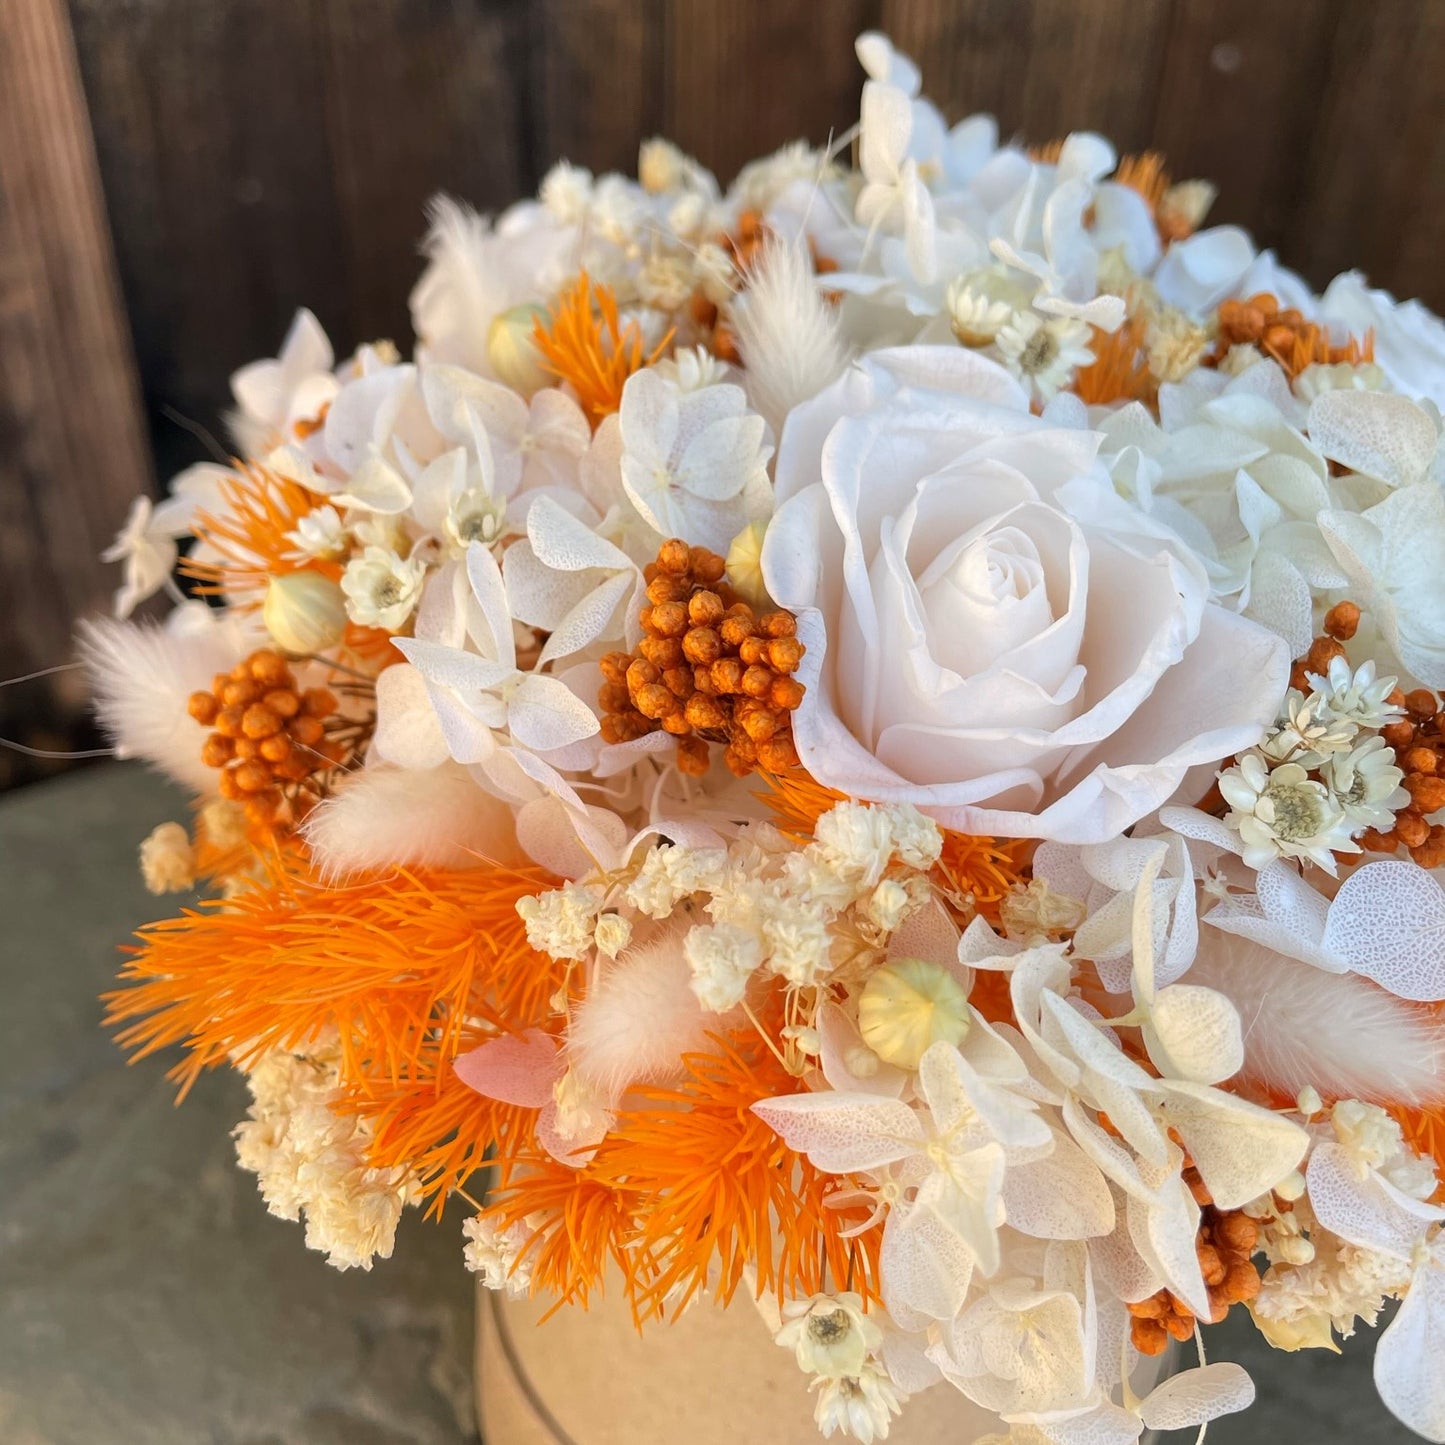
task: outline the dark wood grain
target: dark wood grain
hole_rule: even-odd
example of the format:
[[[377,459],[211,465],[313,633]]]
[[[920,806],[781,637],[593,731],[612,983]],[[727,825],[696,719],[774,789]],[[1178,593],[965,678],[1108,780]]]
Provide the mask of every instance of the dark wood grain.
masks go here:
[[[1445,245],[1445,58],[1445,7],[1436,0],[1384,0],[1360,4],[1341,5],[1328,66],[1314,90],[1315,111],[1304,168],[1306,182],[1285,231],[1285,258],[1317,283],[1340,271],[1357,268],[1401,296],[1421,296],[1437,310],[1445,307],[1445,271],[1439,260]]]
[[[151,487],[149,455],[140,421],[135,373],[114,268],[96,163],[68,21],[61,0],[0,0],[0,678],[66,662],[74,618],[106,606],[114,579],[97,557],[123,519],[130,497]],[[64,746],[66,730],[82,708],[82,692],[72,674],[0,691],[0,735],[42,746]],[[0,783],[30,771],[14,753],[0,748]]]
[[[664,131],[664,20],[667,0],[534,0],[532,12],[537,29],[537,163],[542,171],[559,158],[598,172],[635,172],[639,141]]]
[[[1102,131],[1124,150],[1143,148],[1148,141],[1171,13],[1170,0],[884,0],[881,23],[899,47],[916,57],[924,68],[925,92],[953,118],[981,111],[997,115],[1003,135],[1017,134],[1031,142],[1047,141],[1082,128]]]
[[[1262,4],[1257,0],[1176,0],[1154,118],[1152,146],[1164,152],[1175,177],[1207,177],[1220,188],[1211,221],[1243,223],[1252,229],[1262,244],[1280,246],[1305,197],[1309,179],[1305,161],[1316,130],[1342,0],[1294,0],[1287,6]]]
[[[725,184],[745,162],[800,137],[819,144],[856,122],[862,77],[852,48],[855,35],[873,23],[874,7],[857,0],[828,0],[824,3],[735,3],[731,0],[670,0],[665,11],[665,134],[709,166]]]

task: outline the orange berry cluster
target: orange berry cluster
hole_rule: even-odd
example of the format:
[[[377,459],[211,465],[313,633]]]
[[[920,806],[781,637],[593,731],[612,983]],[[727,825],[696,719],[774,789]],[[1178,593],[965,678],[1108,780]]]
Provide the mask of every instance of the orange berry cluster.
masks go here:
[[[1222,1321],[1233,1305],[1254,1299],[1260,1291],[1260,1274],[1252,1258],[1258,1245],[1259,1225],[1241,1210],[1221,1210],[1215,1206],[1196,1168],[1186,1167],[1182,1177],[1202,1209],[1196,1245],[1197,1256],[1211,1306],[1210,1324]],[[1195,1316],[1183,1301],[1166,1289],[1129,1306],[1132,1342],[1143,1355],[1158,1355],[1166,1349],[1169,1339],[1185,1342],[1194,1334]]]
[[[1445,863],[1445,824],[1429,822],[1429,817],[1445,808],[1445,713],[1440,696],[1424,688],[1405,693],[1397,689],[1388,700],[1406,709],[1406,716],[1381,728],[1382,740],[1395,751],[1397,765],[1402,769],[1409,802],[1396,815],[1391,830],[1365,829],[1358,841],[1366,851],[1391,853],[1404,846],[1418,865],[1432,869]],[[1305,673],[1325,674],[1333,658],[1346,656],[1343,644],[1355,636],[1361,615],[1358,605],[1345,600],[1331,609],[1324,619],[1324,635],[1315,640],[1305,658],[1296,663],[1290,684],[1306,692],[1309,686]]]
[[[600,729],[606,742],[627,742],[661,729],[677,737],[679,768],[699,777],[709,769],[709,742],[725,744],[724,762],[739,777],[758,769],[779,774],[799,763],[791,732],[791,715],[806,691],[793,676],[804,654],[792,615],[781,610],[758,614],[725,583],[723,557],[673,538],[662,545],[656,561],[645,568],[648,602],[639,613],[643,636],[634,653],[612,652],[600,660],[604,683],[598,698],[604,713]]]
[[[221,771],[219,787],[222,797],[243,804],[250,822],[265,825],[274,823],[284,801],[291,803],[293,816],[304,813],[319,797],[320,789],[306,786],[319,774],[345,762],[351,753],[350,745],[328,735],[326,720],[338,711],[338,698],[326,688],[298,689],[293,672],[277,652],[262,649],[251,654],[230,672],[216,674],[210,691],[195,691],[188,700],[188,713],[198,722],[213,729],[202,747],[203,762]]]
[[[1395,750],[1397,764],[1405,773],[1403,784],[1409,795],[1409,803],[1395,815],[1393,827],[1385,834],[1370,828],[1358,841],[1370,851],[1392,852],[1403,845],[1417,864],[1431,869],[1445,864],[1445,824],[1429,822],[1430,816],[1445,808],[1445,711],[1440,694],[1421,688],[1391,699],[1404,705],[1408,715],[1380,729],[1384,741]]]
[[[1343,345],[1332,345],[1327,333],[1294,308],[1283,308],[1272,294],[1260,293],[1243,300],[1226,300],[1218,310],[1219,336],[1215,359],[1222,360],[1234,345],[1253,345],[1280,364],[1292,378],[1312,364],[1356,363],[1373,360],[1373,342],[1369,336],[1361,343],[1353,338]]]

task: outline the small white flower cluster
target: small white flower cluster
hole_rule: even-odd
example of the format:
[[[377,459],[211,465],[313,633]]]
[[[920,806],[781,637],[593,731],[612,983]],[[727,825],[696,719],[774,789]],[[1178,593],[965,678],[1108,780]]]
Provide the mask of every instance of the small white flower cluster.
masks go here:
[[[820,1294],[807,1299],[786,1302],[782,1308],[783,1322],[773,1337],[778,1345],[793,1350],[800,1369],[814,1376],[810,1388],[818,1394],[814,1418],[825,1439],[840,1431],[865,1445],[888,1436],[891,1419],[898,1414],[907,1396],[891,1381],[877,1354],[884,1338],[881,1328],[864,1311],[862,1298],[854,1292],[835,1295]]]
[[[815,985],[862,950],[892,934],[929,896],[924,872],[938,859],[942,841],[938,827],[914,808],[841,803],[819,818],[813,842],[800,850],[768,824],[750,825],[727,849],[693,850],[669,843],[652,850],[622,894],[628,905],[655,919],[670,917],[682,901],[696,896],[712,922],[691,927],[682,943],[696,996],[710,1012],[726,1012],[743,1001],[751,978],[761,968],[799,988]],[[902,879],[883,876],[895,863],[909,872]]]
[[[374,1169],[365,1162],[370,1129],[361,1121],[340,1114],[331,1107],[338,1095],[337,1044],[331,1039],[302,1052],[275,1050],[263,1056],[246,1077],[253,1100],[246,1119],[234,1129],[240,1167],[256,1174],[263,1197],[271,1214],[292,1221],[305,1219],[307,1247],[324,1253],[333,1267],[370,1269],[374,1258],[390,1258],[402,1209],[419,1198],[419,1190],[404,1169]]]
[[[1428,1202],[1439,1185],[1434,1162],[1407,1147],[1398,1124],[1382,1108],[1353,1099],[1336,1103],[1316,1130],[1315,1154],[1321,1165],[1311,1165],[1306,1178],[1331,1203],[1323,1223],[1306,1192],[1282,1210],[1265,1198],[1249,1211],[1262,1219],[1261,1246],[1270,1262],[1251,1311],[1262,1332],[1278,1349],[1337,1348],[1333,1337],[1350,1338],[1358,1321],[1373,1327],[1387,1303],[1408,1293],[1415,1261],[1383,1243],[1389,1236],[1372,1236],[1364,1219],[1338,1215],[1340,1195],[1356,1187],[1372,1191],[1382,1186],[1407,1208],[1412,1200],[1420,1205],[1422,1228],[1430,1219]],[[1338,1169],[1346,1181],[1343,1191],[1335,1191]]]
[[[1277,857],[1305,860],[1335,874],[1335,853],[1358,854],[1361,850],[1355,838],[1367,828],[1389,830],[1396,810],[1409,800],[1401,784],[1405,776],[1378,730],[1403,714],[1403,709],[1387,700],[1397,685],[1394,676],[1377,680],[1372,660],[1353,670],[1344,658],[1333,659],[1327,676],[1310,675],[1311,694],[1289,690],[1276,723],[1258,747],[1246,753],[1219,775],[1219,787],[1230,809],[1224,821],[1241,836],[1245,864],[1258,870]]]
[[[464,1221],[463,1230],[466,1241],[463,1252],[465,1266],[489,1289],[503,1291],[513,1297],[521,1297],[529,1291],[531,1283],[531,1264],[524,1252],[530,1235],[524,1224],[518,1223],[504,1228],[494,1219],[484,1215],[475,1215]]]

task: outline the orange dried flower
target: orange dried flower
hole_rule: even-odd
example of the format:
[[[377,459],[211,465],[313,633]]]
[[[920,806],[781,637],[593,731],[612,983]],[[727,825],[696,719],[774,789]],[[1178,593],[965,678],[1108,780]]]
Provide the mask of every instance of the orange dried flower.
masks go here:
[[[607,285],[592,282],[584,270],[560,295],[545,321],[539,316],[534,325],[534,340],[549,372],[573,388],[594,429],[607,416],[619,410],[624,384],[633,373],[658,361],[672,342],[671,332],[649,352],[637,322],[621,325],[615,293]]]

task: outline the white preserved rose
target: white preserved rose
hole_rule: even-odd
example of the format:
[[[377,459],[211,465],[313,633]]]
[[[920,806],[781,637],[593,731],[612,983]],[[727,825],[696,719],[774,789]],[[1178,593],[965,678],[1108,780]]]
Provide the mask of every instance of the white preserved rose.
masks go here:
[[[790,416],[782,437],[776,476],[777,511],[767,534],[762,565],[771,596],[798,615],[807,693],[793,721],[801,761],[818,780],[860,800],[913,803],[944,825],[970,832],[1086,843],[1111,839],[1170,798],[1191,768],[1230,757],[1258,741],[1288,683],[1288,648],[1264,628],[1210,603],[1204,566],[1176,538],[1116,495],[1096,457],[1097,435],[1054,427],[1030,415],[1022,393],[1001,368],[969,351],[915,346],[875,352]]]

